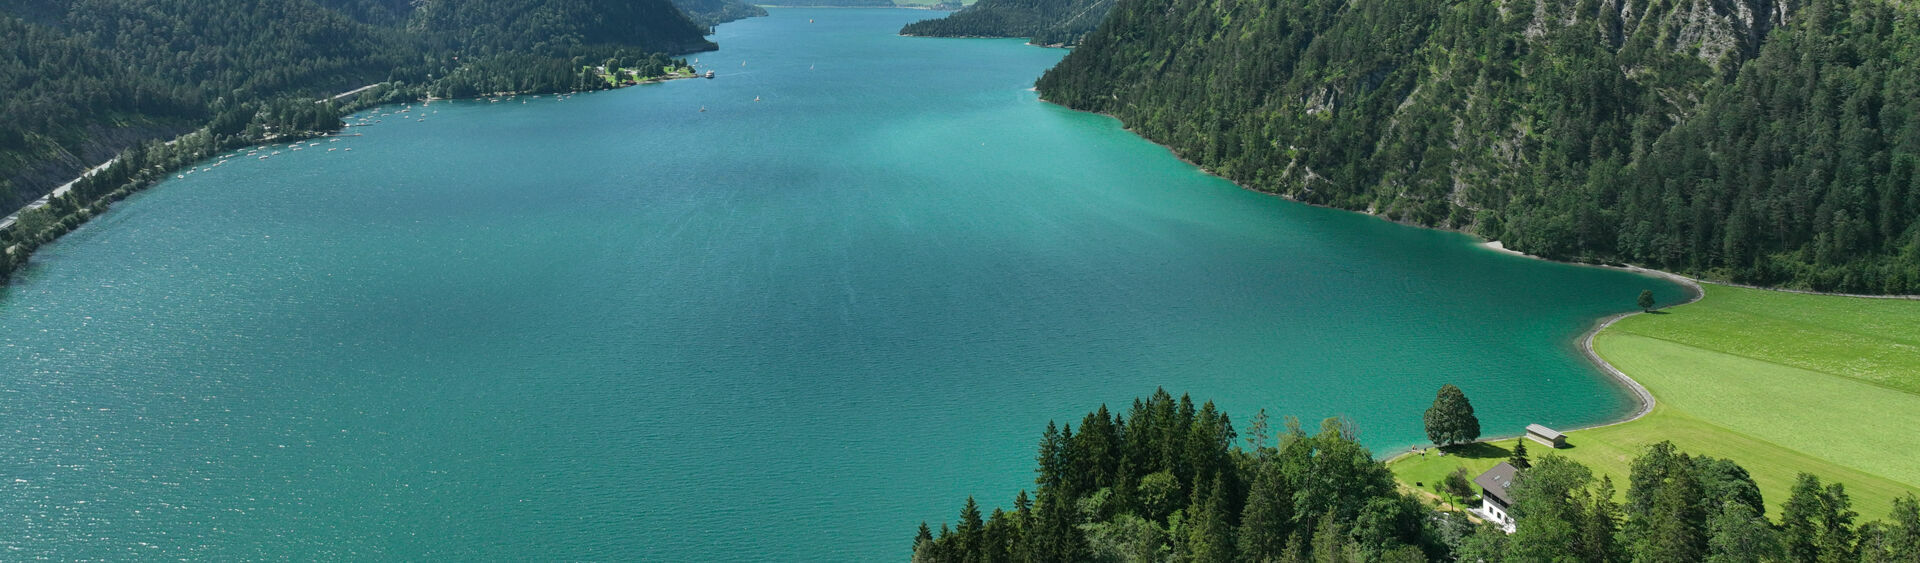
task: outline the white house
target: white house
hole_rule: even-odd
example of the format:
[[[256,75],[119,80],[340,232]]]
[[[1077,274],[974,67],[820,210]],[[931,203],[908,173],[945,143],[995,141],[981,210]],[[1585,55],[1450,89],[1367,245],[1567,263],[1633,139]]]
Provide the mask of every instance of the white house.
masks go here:
[[[1481,490],[1482,503],[1473,510],[1475,514],[1489,521],[1502,526],[1507,533],[1513,533],[1515,529],[1515,522],[1510,512],[1513,500],[1509,491],[1517,477],[1517,469],[1508,463],[1502,462],[1475,478],[1474,482]]]

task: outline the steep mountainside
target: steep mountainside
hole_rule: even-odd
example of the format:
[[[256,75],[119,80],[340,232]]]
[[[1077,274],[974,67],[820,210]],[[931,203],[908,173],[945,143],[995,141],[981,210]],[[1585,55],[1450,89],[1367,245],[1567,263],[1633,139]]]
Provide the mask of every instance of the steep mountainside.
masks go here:
[[[425,32],[474,50],[527,51],[545,54],[565,53],[580,46],[614,44],[668,53],[679,53],[713,48],[704,38],[704,27],[695,25],[670,2],[663,0],[638,1],[618,0],[420,0],[414,3],[411,30]]]
[[[1071,107],[1113,114],[1143,135],[1242,185],[1304,201],[1374,213],[1393,220],[1472,231],[1533,254],[1593,261],[1625,261],[1751,283],[1861,292],[1920,293],[1920,106],[1920,25],[1913,8],[1876,0],[1538,0],[1530,3],[1483,0],[1271,0],[1231,3],[1190,0],[1121,0],[1107,22],[1038,82],[1044,97]]]
[[[764,16],[768,14],[764,8],[739,0],[674,0],[674,5],[681,9],[691,19],[699,25],[710,28],[715,25],[746,18]]]
[[[970,6],[943,18],[920,21],[906,26],[900,32],[905,35],[947,37],[1025,37],[1040,45],[1075,45],[1102,22],[1114,5],[1115,0],[981,0]]]
[[[664,61],[648,52],[683,52],[713,48],[698,27],[666,0],[10,0],[0,3],[0,30],[10,40],[0,53],[0,200],[8,212],[134,144],[199,128],[216,119],[248,121],[283,99],[312,99],[372,83],[464,80],[436,91],[467,91],[498,83],[531,90],[580,80],[578,60]],[[485,73],[458,71],[474,64],[490,64]]]

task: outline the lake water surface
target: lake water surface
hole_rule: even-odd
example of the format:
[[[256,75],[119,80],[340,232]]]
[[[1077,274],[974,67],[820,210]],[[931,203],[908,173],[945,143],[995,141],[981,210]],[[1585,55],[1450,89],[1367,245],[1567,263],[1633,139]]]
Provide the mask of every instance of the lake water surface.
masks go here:
[[[894,35],[925,10],[784,10],[719,28],[720,51],[692,55],[719,76],[574,97],[435,104],[357,131],[366,135],[261,160],[243,159],[155,187],[41,252],[0,301],[0,558],[388,559],[905,560],[918,522],[951,520],[969,493],[997,506],[1031,485],[1033,448],[1044,425],[1164,388],[1216,401],[1242,422],[1257,409],[1309,419],[1347,415],[1378,452],[1424,442],[1420,416],[1442,382],[1465,388],[1489,433],[1599,422],[1632,409],[1629,397],[1579,358],[1572,341],[1599,316],[1628,309],[1643,287],[1677,301],[1679,287],[1626,273],[1540,262],[1477,249],[1470,238],[1285,202],[1209,177],[1107,119],[1038,102],[1031,82],[1065,53],[1006,40],[914,39]]]

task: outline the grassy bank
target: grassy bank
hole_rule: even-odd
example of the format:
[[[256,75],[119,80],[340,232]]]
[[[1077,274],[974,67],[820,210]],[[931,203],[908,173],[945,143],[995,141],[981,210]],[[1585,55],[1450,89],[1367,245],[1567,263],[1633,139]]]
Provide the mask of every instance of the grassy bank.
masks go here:
[[[1844,483],[1863,519],[1883,518],[1895,497],[1920,491],[1920,400],[1920,301],[1820,296],[1706,285],[1702,301],[1653,314],[1623,319],[1594,338],[1595,352],[1649,389],[1658,402],[1647,416],[1629,423],[1568,433],[1571,447],[1560,452],[1623,484],[1631,460],[1650,444],[1669,439],[1684,451],[1736,460],[1753,474],[1773,512],[1785,500],[1798,472],[1814,473],[1824,481]],[[1475,474],[1507,457],[1511,440],[1465,448],[1460,455],[1402,458],[1392,467],[1404,483],[1427,486],[1462,464]],[[1529,447],[1536,456],[1546,449]]]

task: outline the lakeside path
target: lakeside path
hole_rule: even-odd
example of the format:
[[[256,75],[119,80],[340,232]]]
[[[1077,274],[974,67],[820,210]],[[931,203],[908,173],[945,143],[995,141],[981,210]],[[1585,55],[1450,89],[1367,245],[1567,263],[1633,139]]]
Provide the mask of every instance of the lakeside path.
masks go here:
[[[118,160],[117,156],[99,165],[84,171],[74,179],[57,187],[49,193],[31,202],[0,220],[0,229],[10,228],[24,212],[43,207],[49,204],[53,198],[61,197],[67,194],[74,185],[88,177],[104,170]]]
[[[1649,316],[1636,312],[1607,317],[1579,340],[1583,354],[1641,398],[1641,407],[1623,419],[1566,432],[1571,447],[1557,451],[1623,483],[1633,458],[1654,442],[1671,441],[1689,453],[1730,459],[1747,468],[1775,510],[1802,471],[1828,482],[1844,483],[1864,521],[1883,518],[1893,498],[1920,491],[1920,439],[1885,430],[1920,426],[1920,356],[1910,352],[1920,344],[1920,302],[1907,299],[1862,299],[1711,284],[1664,272],[1628,267],[1632,271],[1673,280],[1695,290],[1686,305]],[[1502,436],[1455,449],[1454,456],[1396,457],[1388,462],[1404,485],[1421,490],[1459,466],[1474,474],[1509,457],[1507,448],[1493,442],[1514,437]]]

